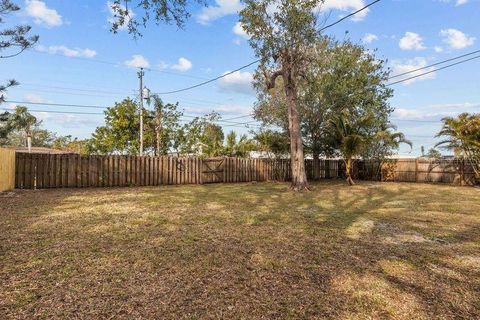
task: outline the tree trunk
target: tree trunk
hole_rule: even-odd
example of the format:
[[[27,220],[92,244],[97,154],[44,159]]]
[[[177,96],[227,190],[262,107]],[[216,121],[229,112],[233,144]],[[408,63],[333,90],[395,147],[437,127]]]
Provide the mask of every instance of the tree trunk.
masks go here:
[[[345,161],[346,167],[346,176],[347,176],[346,180],[347,182],[350,186],[355,185],[355,184],[351,176],[351,170],[352,162],[351,158],[349,158]]]
[[[306,174],[305,165],[303,145],[300,124],[300,119],[297,107],[295,82],[288,67],[283,70],[284,86],[288,107],[289,132],[290,136],[290,146],[291,168],[292,180],[291,185],[291,189],[295,191],[300,191],[309,190]]]
[[[161,152],[161,148],[160,150],[161,144],[161,132],[162,128],[161,119],[162,115],[160,111],[158,113],[157,111],[156,124],[156,148],[157,156],[160,156]]]

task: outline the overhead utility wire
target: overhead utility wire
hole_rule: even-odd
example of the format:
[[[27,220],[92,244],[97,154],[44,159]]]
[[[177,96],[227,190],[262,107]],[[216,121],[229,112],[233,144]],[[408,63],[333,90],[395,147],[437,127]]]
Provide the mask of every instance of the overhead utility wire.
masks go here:
[[[464,60],[439,68],[426,72],[404,79],[391,83],[387,84],[387,86],[390,86],[404,82],[418,78],[432,73],[442,70],[461,64],[480,58],[480,56],[475,56],[477,57],[474,57]]]
[[[233,71],[229,72],[217,77],[186,88],[170,91],[157,93],[163,95],[177,93],[193,89],[216,81],[227,76],[244,69],[261,61],[261,59],[257,59],[257,60],[245,65],[238,68]],[[382,0],[377,0],[356,11],[342,18],[335,22],[320,29],[319,32],[324,31],[324,30],[333,26],[343,21],[348,18],[353,16],[367,9],[371,6],[381,1]]]
[[[475,54],[480,53],[480,50],[476,50],[469,53],[458,56],[429,65],[419,68],[398,74],[389,77],[389,80],[407,75],[416,72],[427,69],[449,62],[463,58]],[[22,83],[22,85],[29,86],[49,88],[56,89],[67,90],[71,90],[96,93],[117,95],[124,94],[126,92],[116,91],[110,91],[87,89],[83,89],[68,87],[55,86],[51,86],[40,84],[26,83]],[[199,102],[189,102],[189,100],[179,100],[181,101],[185,101],[191,104],[196,104],[200,103],[208,105],[211,104],[215,104],[222,105],[222,103],[196,99],[191,100]],[[62,92],[52,91],[54,93],[59,93],[69,95],[83,95],[87,96],[87,94],[83,94],[66,92]]]
[[[192,86],[177,90],[170,91],[164,92],[160,92],[157,94],[163,95],[177,93],[193,89],[216,81],[227,76],[237,72],[257,63],[261,60],[259,59],[256,60],[250,63],[240,67],[234,70],[217,77],[200,83]]]
[[[96,113],[82,112],[64,111],[55,111],[47,110],[49,111],[43,110],[30,110],[28,111],[35,112],[47,113],[64,114],[68,114],[87,115],[105,115],[102,113]],[[9,111],[13,111],[10,109],[4,108],[0,108],[0,110]]]
[[[377,3],[381,1],[382,0],[377,0],[356,11],[349,14],[335,22],[324,27],[319,30],[319,32],[324,31],[324,30],[334,26],[351,17],[367,9]]]
[[[389,77],[389,80],[395,78],[403,76],[408,74],[426,69],[439,65],[456,60],[478,53],[480,53],[480,50],[477,50],[472,52],[458,56],[445,60],[426,66],[402,73],[394,75]]]
[[[394,82],[386,85],[390,86],[404,82],[438,71],[455,66],[461,64],[480,58],[480,56],[477,56],[464,60],[433,70],[411,77]],[[22,101],[7,100],[6,103],[10,103],[29,104],[34,105],[57,106],[69,107],[84,108],[91,108],[106,109],[102,106],[90,105],[83,105],[67,104],[45,103],[37,103]],[[428,122],[430,121],[415,120],[417,121],[402,119],[393,119],[391,120],[399,121],[422,122]],[[233,118],[224,120],[225,121],[237,119],[252,116],[251,115],[247,115]],[[413,70],[409,73],[414,72]],[[41,111],[44,112],[46,111]]]

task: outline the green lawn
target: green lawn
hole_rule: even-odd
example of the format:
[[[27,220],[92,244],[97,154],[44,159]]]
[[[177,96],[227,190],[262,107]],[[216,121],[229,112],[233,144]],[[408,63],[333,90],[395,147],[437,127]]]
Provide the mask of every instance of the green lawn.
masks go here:
[[[299,194],[289,193],[287,184],[252,184],[68,190],[20,191],[0,199],[0,319],[20,318],[37,319],[55,318],[110,319],[206,319],[480,319],[480,189],[439,185],[363,183],[350,188],[342,182],[324,182],[313,185],[313,192]]]

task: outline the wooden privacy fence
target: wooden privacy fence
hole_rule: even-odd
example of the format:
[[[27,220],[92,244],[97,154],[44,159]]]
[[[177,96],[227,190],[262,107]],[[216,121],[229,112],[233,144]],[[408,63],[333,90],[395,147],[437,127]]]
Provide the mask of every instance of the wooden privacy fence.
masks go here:
[[[286,159],[271,160],[267,159],[222,158],[204,159],[193,157],[149,157],[127,156],[94,156],[17,153],[16,160],[15,184],[16,188],[32,189],[75,187],[113,187],[136,186],[176,185],[183,184],[227,183],[261,181],[288,181],[290,177],[290,161]],[[336,160],[322,160],[317,163],[308,165],[310,178],[335,178],[338,174],[338,164]]]
[[[193,157],[94,156],[18,153],[16,157],[15,174],[15,187],[29,189],[37,188],[98,187],[148,186],[167,185],[248,182],[257,181],[287,181],[291,180],[290,159],[266,159],[220,158],[204,159]],[[382,163],[370,161],[355,161],[353,171],[354,179],[402,182],[438,182],[464,184],[471,184],[475,178],[473,168],[463,161],[453,160],[430,161],[419,159],[407,160],[389,160]],[[344,177],[344,164],[342,160],[305,160],[308,180],[339,178]]]
[[[418,159],[394,159],[381,162],[375,161],[356,161],[354,164],[354,177],[363,180],[373,180],[397,182],[434,183],[467,184],[475,184],[475,173],[472,165],[467,160],[433,160],[420,158]]]
[[[0,192],[14,189],[15,185],[15,150],[10,149],[0,148]]]

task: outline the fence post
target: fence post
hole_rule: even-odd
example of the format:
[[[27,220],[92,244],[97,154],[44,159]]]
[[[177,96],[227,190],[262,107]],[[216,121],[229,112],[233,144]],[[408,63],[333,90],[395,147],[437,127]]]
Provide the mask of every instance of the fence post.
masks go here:
[[[415,182],[417,183],[419,182],[418,175],[418,169],[419,161],[417,157],[415,160]]]
[[[202,174],[203,168],[203,159],[200,159],[199,168],[198,166],[199,175],[199,179],[201,186],[203,183],[203,172]]]

